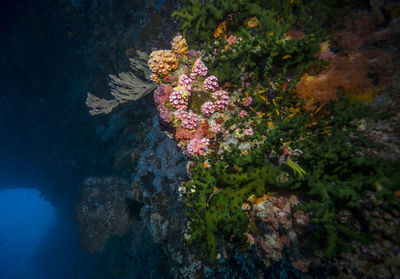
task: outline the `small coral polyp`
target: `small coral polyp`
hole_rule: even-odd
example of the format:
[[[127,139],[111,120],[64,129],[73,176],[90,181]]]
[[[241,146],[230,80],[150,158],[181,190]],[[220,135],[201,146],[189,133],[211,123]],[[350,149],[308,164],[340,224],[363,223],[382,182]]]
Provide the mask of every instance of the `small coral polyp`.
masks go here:
[[[195,138],[191,140],[187,148],[188,153],[192,156],[197,155],[204,155],[204,152],[207,147],[208,147],[210,140],[206,138],[199,139]]]
[[[169,101],[172,106],[177,109],[186,109],[188,104],[188,99],[190,95],[190,91],[188,91],[185,87],[181,86],[177,86],[179,87],[175,87],[172,93],[169,98]]]
[[[154,93],[154,100],[158,107],[160,119],[165,125],[167,131],[172,132],[174,139],[178,141],[178,144],[188,156],[203,156],[213,151],[209,148],[211,140],[217,142],[224,129],[223,119],[227,119],[224,115],[230,100],[228,92],[220,88],[217,77],[212,75],[207,76],[208,69],[203,62],[200,54],[194,51],[188,51],[185,39],[180,34],[172,40],[172,50],[168,50],[154,51],[151,55],[148,63],[150,68],[156,77],[155,81],[160,84]]]
[[[207,68],[204,64],[201,57],[199,57],[195,62],[192,69],[192,73],[190,75],[193,80],[196,76],[203,76],[203,77],[207,75],[208,68],[207,70]]]
[[[202,107],[202,112],[204,116],[208,117],[212,115],[215,111],[214,104],[211,102],[205,102]]]
[[[215,102],[215,106],[218,111],[222,112],[228,107],[229,101],[229,96],[227,92],[223,90],[219,90],[215,92],[214,92],[212,96],[216,101]]]
[[[198,119],[196,115],[192,112],[187,112],[183,110],[178,110],[176,111],[175,111],[173,115],[174,115],[176,119],[180,121],[180,126],[187,130],[194,130],[198,125]]]
[[[178,85],[179,83],[179,85],[184,87],[189,91],[191,91],[192,83],[192,79],[190,78],[185,74],[184,74],[179,77]]]
[[[212,75],[208,77],[207,77],[204,82],[204,87],[205,89],[213,92],[217,90],[219,88],[218,81],[217,77],[216,77]]]

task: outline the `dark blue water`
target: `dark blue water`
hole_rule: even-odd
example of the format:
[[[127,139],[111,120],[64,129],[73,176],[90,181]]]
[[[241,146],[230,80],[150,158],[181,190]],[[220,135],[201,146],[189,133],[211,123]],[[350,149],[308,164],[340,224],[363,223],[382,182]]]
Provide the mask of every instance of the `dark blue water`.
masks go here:
[[[14,189],[4,190],[0,192],[0,262],[2,263],[0,267],[0,278],[28,278],[37,279],[42,278],[40,271],[35,269],[31,260],[36,250],[45,236],[55,224],[56,220],[56,214],[52,205],[41,197],[39,190],[24,188],[18,188]]]
[[[77,241],[77,232],[74,222],[74,205],[79,187],[86,176],[109,172],[111,159],[105,150],[106,144],[99,139],[95,132],[96,122],[89,115],[85,104],[86,92],[93,83],[93,73],[112,70],[98,64],[96,54],[83,56],[83,48],[90,48],[90,34],[93,34],[93,20],[75,10],[69,10],[72,4],[68,1],[38,1],[6,0],[0,2],[0,219],[0,279],[91,278],[85,268],[87,261],[93,258],[82,252]],[[74,1],[82,3],[82,10],[89,10],[91,1]],[[108,10],[107,1],[99,1],[100,9]],[[98,75],[105,79],[106,75]]]

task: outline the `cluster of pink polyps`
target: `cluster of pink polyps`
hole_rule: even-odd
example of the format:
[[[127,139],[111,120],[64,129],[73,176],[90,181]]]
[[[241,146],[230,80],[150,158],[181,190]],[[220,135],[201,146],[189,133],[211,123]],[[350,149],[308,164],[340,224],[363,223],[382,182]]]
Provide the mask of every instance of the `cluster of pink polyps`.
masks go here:
[[[222,112],[223,111],[228,107],[229,101],[229,97],[227,92],[223,90],[217,90],[219,91],[215,91],[212,96],[216,101],[215,102],[215,106],[217,109],[217,110]]]
[[[208,77],[204,80],[204,87],[205,89],[213,92],[217,90],[218,90],[219,87],[218,82],[218,78],[213,75],[212,75]]]
[[[170,112],[166,106],[164,105],[159,105],[158,107],[159,115],[163,121],[164,120],[166,123],[170,123],[172,122],[172,118],[171,117]]]
[[[192,74],[191,72],[190,76],[193,80],[197,75],[202,76],[206,76],[207,74],[208,69],[207,68],[202,61],[201,57],[199,57],[195,62],[192,69]]]
[[[217,134],[221,132],[222,126],[221,124],[214,123],[210,125],[210,128],[213,133]]]
[[[208,101],[209,102],[205,102],[202,106],[201,110],[204,116],[205,115],[207,117],[211,116],[215,111],[214,104],[212,102]]]
[[[193,156],[197,154],[198,155],[204,155],[204,152],[209,145],[210,140],[206,138],[198,139],[199,138],[194,138],[192,139],[191,139],[187,147],[187,150],[190,155]]]
[[[178,85],[181,86],[185,87],[189,92],[191,91],[192,83],[192,79],[187,76],[186,74],[182,74],[179,78]]]
[[[190,130],[194,130],[198,125],[198,119],[196,115],[192,112],[187,112],[181,109],[180,109],[174,112],[174,114],[175,118],[180,121],[181,121],[181,126],[185,129]]]
[[[178,109],[186,109],[188,104],[188,99],[190,95],[190,91],[188,91],[185,87],[181,86],[176,86],[173,91],[169,98],[169,100],[172,106]]]
[[[244,130],[244,135],[251,135],[249,136],[254,135],[254,132],[252,128],[249,128]]]
[[[248,98],[244,100],[243,103],[244,106],[250,106],[252,103],[252,97],[248,96],[250,97],[246,97]]]

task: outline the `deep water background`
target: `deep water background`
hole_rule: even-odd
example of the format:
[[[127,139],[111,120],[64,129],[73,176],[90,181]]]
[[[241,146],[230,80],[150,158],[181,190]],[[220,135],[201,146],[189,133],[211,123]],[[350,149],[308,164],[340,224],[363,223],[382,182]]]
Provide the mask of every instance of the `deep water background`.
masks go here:
[[[104,139],[96,131],[107,121],[105,117],[91,117],[85,104],[86,92],[91,91],[101,96],[107,94],[107,74],[119,72],[127,68],[126,49],[137,48],[145,49],[162,35],[171,36],[167,32],[149,35],[143,26],[161,12],[166,12],[169,1],[140,1],[125,0],[117,1],[61,0],[57,1],[43,0],[2,0],[0,7],[0,191],[25,188],[37,190],[36,197],[40,196],[54,211],[53,221],[45,218],[45,213],[39,211],[39,221],[50,225],[42,230],[43,236],[36,244],[29,261],[36,273],[12,274],[8,266],[6,275],[2,275],[1,279],[18,278],[100,278],[101,270],[98,265],[98,256],[83,254],[77,242],[77,233],[74,223],[74,206],[80,186],[85,177],[113,174],[113,154],[117,147],[112,144],[114,135]],[[13,206],[11,210],[1,213],[3,220],[10,219],[23,225],[22,209],[28,209],[33,201],[9,200]],[[24,241],[36,233],[24,227],[23,232],[14,235],[14,241],[23,252]],[[7,241],[0,238],[0,254],[6,251]],[[0,260],[0,271],[5,269],[8,261]],[[0,225],[1,232],[7,232],[7,226],[5,222]],[[0,208],[4,210],[6,204],[1,204]],[[38,229],[40,225],[30,224]],[[27,246],[25,251],[33,248]],[[122,37],[125,30],[127,35]],[[92,271],[97,269],[98,274]]]

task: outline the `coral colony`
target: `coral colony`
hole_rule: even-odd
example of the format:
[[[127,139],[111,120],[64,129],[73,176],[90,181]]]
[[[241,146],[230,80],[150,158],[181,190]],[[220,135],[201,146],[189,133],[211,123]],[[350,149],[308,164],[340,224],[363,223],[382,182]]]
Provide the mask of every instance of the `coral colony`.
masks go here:
[[[165,50],[155,51],[150,54],[149,66],[153,73],[153,80],[160,83],[154,93],[154,98],[157,105],[160,117],[163,121],[174,127],[175,132],[173,136],[183,151],[189,156],[203,156],[209,152],[210,140],[215,142],[219,136],[224,130],[221,122],[228,117],[223,113],[227,110],[229,103],[229,95],[227,91],[220,88],[217,77],[213,75],[207,76],[208,68],[204,65],[200,53],[193,53],[189,58],[187,44],[185,39],[180,34],[172,40],[172,50]]]

